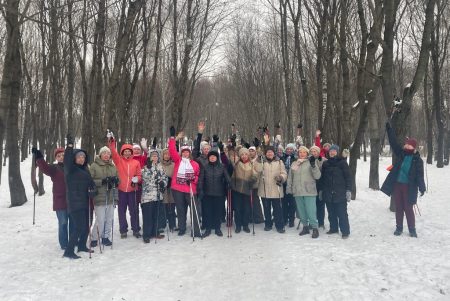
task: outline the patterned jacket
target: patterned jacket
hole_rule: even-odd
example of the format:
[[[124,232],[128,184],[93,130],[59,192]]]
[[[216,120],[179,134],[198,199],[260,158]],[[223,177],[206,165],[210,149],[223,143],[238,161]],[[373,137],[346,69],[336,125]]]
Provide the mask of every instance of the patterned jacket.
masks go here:
[[[168,178],[166,175],[162,165],[159,163],[156,165],[152,164],[150,168],[146,165],[142,170],[142,198],[141,203],[151,202],[156,201],[161,201],[163,198],[163,191],[161,191],[160,184],[161,180],[164,184],[164,188],[166,188],[168,183]]]

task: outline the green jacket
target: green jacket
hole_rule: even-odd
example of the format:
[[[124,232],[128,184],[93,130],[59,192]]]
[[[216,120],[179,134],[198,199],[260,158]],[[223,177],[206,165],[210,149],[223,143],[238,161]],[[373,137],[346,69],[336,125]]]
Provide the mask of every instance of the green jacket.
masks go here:
[[[118,177],[117,170],[111,159],[109,162],[105,162],[98,156],[96,156],[94,162],[90,166],[90,172],[93,179],[97,188],[98,193],[94,199],[94,205],[96,206],[108,204],[108,205],[112,204],[112,200],[114,199],[114,204],[117,205],[118,195],[116,187],[115,191],[114,196],[112,188],[108,190],[108,197],[107,194],[107,189],[106,185],[102,185],[102,180],[107,177]]]
[[[301,161],[300,159],[292,163],[287,182],[286,192],[295,196],[317,196],[316,180],[320,179],[321,173],[319,165],[319,162],[316,158],[316,163],[313,169],[308,159]]]

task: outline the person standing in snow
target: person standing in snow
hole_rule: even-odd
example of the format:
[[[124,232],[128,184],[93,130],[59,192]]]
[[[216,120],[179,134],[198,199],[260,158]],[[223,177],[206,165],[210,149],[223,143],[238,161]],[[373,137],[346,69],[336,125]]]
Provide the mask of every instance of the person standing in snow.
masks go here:
[[[317,215],[318,225],[319,229],[321,226],[324,230],[325,228],[324,224],[325,214],[325,203],[323,200],[321,194],[320,181],[319,179],[316,183],[317,190],[316,205]],[[321,152],[320,148],[315,145],[311,147],[309,151],[311,155],[312,156],[316,159],[316,163],[318,166],[320,170],[322,170],[322,166],[324,161],[328,159],[320,157],[320,152]]]
[[[347,239],[350,234],[350,228],[347,210],[347,202],[350,202],[352,185],[351,175],[349,167],[345,159],[338,156],[339,150],[339,146],[333,144],[328,150],[329,159],[322,163],[322,175],[320,181],[320,186],[322,190],[322,199],[326,202],[329,215],[330,229],[326,234],[332,234],[339,233],[339,228],[343,239]]]
[[[117,193],[113,187],[116,187],[119,182],[119,180],[116,168],[111,159],[111,150],[105,146],[100,149],[98,154],[95,158],[89,169],[96,186],[98,194],[94,198],[95,222],[91,230],[91,238],[92,236],[91,247],[97,247],[99,236],[100,235],[102,244],[106,246],[111,246],[112,227],[114,216],[114,208],[117,203]]]
[[[159,211],[159,204],[163,199],[163,194],[167,186],[168,179],[164,171],[163,167],[159,162],[159,155],[158,150],[154,149],[150,151],[150,156],[147,160],[147,164],[142,170],[142,191],[143,191],[141,207],[142,207],[143,223],[143,240],[145,243],[149,243],[151,238],[160,239],[165,237],[158,233],[159,225],[158,226],[159,214],[165,214]]]
[[[175,199],[177,213],[179,230],[178,235],[183,236],[186,232],[186,216],[188,206],[191,206],[192,219],[194,223],[192,231],[195,237],[201,237],[199,222],[199,214],[200,204],[197,197],[197,184],[200,173],[200,168],[198,163],[191,159],[191,149],[187,146],[180,146],[181,156],[178,153],[176,149],[176,140],[180,140],[185,136],[181,131],[175,138],[175,129],[172,125],[170,129],[169,150],[170,156],[175,165],[174,166],[174,175],[175,179],[172,179],[171,185],[173,198]],[[195,204],[191,204],[191,198],[194,200]]]
[[[258,188],[259,184],[257,180],[253,185],[252,191],[253,207],[253,217],[251,212],[250,214],[250,220],[256,224],[259,224],[264,223],[264,217],[261,203],[260,199],[258,195]],[[256,137],[254,141],[254,146],[249,147],[249,154],[251,162],[254,164],[258,158],[258,154],[257,147],[259,147],[259,141]]]
[[[256,172],[254,171],[253,164],[250,159],[248,148],[241,147],[238,152],[239,156],[239,161],[230,160],[233,170],[231,179],[232,193],[232,207],[234,211],[235,227],[235,233],[240,233],[242,229],[247,233],[250,233],[249,224],[249,217],[251,213],[251,196],[253,184],[256,182],[257,176]]]
[[[136,143],[132,144],[133,158],[134,160],[138,161],[141,169],[146,165],[147,158],[148,154],[148,146],[147,141],[149,141],[145,138],[141,138],[140,146]],[[138,228],[139,232],[141,230],[139,216],[139,205],[141,202],[142,192],[142,188],[140,183],[139,183],[135,192],[136,196],[136,215]]]
[[[271,146],[266,145],[264,151],[266,156],[261,156],[260,160],[255,162],[254,167],[259,181],[258,194],[262,199],[265,219],[265,226],[264,230],[268,231],[272,230],[273,221],[272,218],[272,207],[273,209],[273,215],[276,229],[278,233],[285,233],[282,212],[281,203],[284,196],[283,188],[283,184],[287,179],[287,175],[285,166],[281,160],[275,156],[275,149]]]
[[[81,258],[73,252],[76,244],[78,247],[78,252],[91,252],[86,246],[89,230],[89,208],[90,198],[95,197],[95,184],[87,167],[87,154],[84,150],[78,149],[74,149],[74,142],[72,137],[69,133],[67,136],[67,145],[64,154],[64,173],[66,181],[66,187],[68,210],[73,222],[75,229],[69,236],[69,241],[63,256],[73,259]]]
[[[315,145],[316,146],[320,148],[320,156],[323,158],[329,158],[329,154],[328,153],[331,146],[331,144],[329,143],[324,143],[322,147],[321,142],[321,132],[320,130],[316,130]]]
[[[117,151],[114,137],[109,138],[109,147],[112,153],[112,157],[113,161],[116,166],[119,176],[119,180],[118,193],[119,197],[118,212],[121,238],[127,238],[128,226],[126,215],[126,211],[128,206],[133,234],[137,238],[142,237],[139,231],[137,201],[137,194],[138,186],[141,181],[141,172],[140,163],[132,158],[133,149],[131,144],[126,144],[122,145],[120,155]]]
[[[169,229],[172,233],[176,227],[175,203],[172,195],[171,186],[174,170],[174,164],[170,157],[169,149],[164,149],[162,152],[162,159],[161,164],[167,177],[168,177],[167,186],[163,194],[163,201],[165,208],[166,218],[169,225]]]
[[[220,228],[221,226],[221,218],[223,214],[223,206],[225,199],[226,192],[230,184],[230,178],[226,169],[223,164],[220,163],[219,158],[219,153],[215,151],[210,151],[207,156],[208,160],[208,164],[203,167],[199,178],[198,187],[199,195],[202,196],[204,209],[203,214],[203,221],[205,225],[205,231],[202,237],[208,237],[211,233],[211,229],[214,229],[217,236],[223,236]]]
[[[294,162],[291,166],[288,178],[286,191],[295,197],[297,213],[303,226],[302,230],[299,234],[300,236],[305,235],[310,233],[309,226],[313,228],[312,238],[317,238],[319,235],[318,228],[318,224],[316,212],[316,195],[317,197],[316,181],[321,177],[320,169],[317,163],[317,159],[313,156],[308,158],[308,154],[309,150],[302,145],[299,149],[298,154],[299,159]]]
[[[296,208],[294,196],[290,193],[286,193],[287,183],[286,181],[283,185],[284,196],[282,205],[283,213],[283,220],[285,225],[289,225],[289,227],[294,227],[295,221],[295,214]],[[296,147],[294,143],[289,143],[286,147],[285,151],[281,159],[285,167],[287,173],[289,174],[290,169],[292,164],[296,161],[295,152]]]
[[[410,237],[417,237],[415,225],[415,219],[413,207],[417,202],[418,190],[422,197],[426,190],[424,179],[423,161],[419,153],[416,149],[417,145],[417,141],[411,138],[407,139],[402,148],[399,144],[394,130],[391,126],[389,122],[386,122],[386,130],[388,135],[389,143],[393,152],[394,152],[398,159],[390,171],[381,188],[382,192],[389,196],[393,196],[395,202],[396,216],[396,228],[394,235],[398,236],[402,234],[403,230],[403,224],[404,214],[406,216]]]
[[[56,162],[55,164],[49,164],[45,161],[41,151],[34,147],[33,146],[32,151],[35,157],[36,164],[43,173],[51,178],[53,185],[52,191],[53,193],[53,211],[55,211],[58,221],[58,238],[61,249],[65,250],[68,244],[69,233],[74,231],[73,221],[71,219],[67,209],[66,190],[66,186],[64,174],[64,148],[56,148],[54,151],[54,155]]]

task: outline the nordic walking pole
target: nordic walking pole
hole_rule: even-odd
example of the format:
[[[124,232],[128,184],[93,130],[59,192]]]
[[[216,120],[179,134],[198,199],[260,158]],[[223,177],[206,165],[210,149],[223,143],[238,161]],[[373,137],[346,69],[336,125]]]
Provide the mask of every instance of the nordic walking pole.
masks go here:
[[[190,211],[191,227],[191,234],[193,242],[195,241],[194,234],[194,222],[193,215],[192,200],[192,196],[193,192],[190,184],[189,182],[190,192],[190,205],[189,207]]]
[[[116,190],[116,183],[113,183],[112,194],[112,211],[113,209],[112,217],[112,221],[111,238],[111,249],[113,249],[114,233],[114,215],[115,209],[114,198]]]
[[[92,238],[91,233],[91,211],[90,207],[91,201],[90,196],[88,199],[88,214],[89,234],[89,256],[90,260],[92,258],[91,253],[92,253],[91,250],[92,250],[91,247]],[[91,188],[89,188],[88,191],[91,192]]]
[[[252,214],[252,229],[253,233],[251,234],[255,235],[255,231],[254,214],[254,209],[253,196],[253,192],[251,189],[250,194],[250,198]]]
[[[38,192],[38,187],[36,179],[36,160],[35,155],[33,152],[32,159],[31,178],[32,186],[34,191],[33,200],[33,225],[35,225],[35,217],[36,199],[36,195]]]
[[[198,227],[200,232],[200,224],[199,217],[197,209],[197,206],[195,200],[195,196],[194,196],[191,184],[190,183],[191,197],[191,206],[193,202],[193,206],[197,222]],[[200,235],[201,240],[204,238],[202,237],[204,236]],[[194,225],[194,229],[195,231],[195,227]]]

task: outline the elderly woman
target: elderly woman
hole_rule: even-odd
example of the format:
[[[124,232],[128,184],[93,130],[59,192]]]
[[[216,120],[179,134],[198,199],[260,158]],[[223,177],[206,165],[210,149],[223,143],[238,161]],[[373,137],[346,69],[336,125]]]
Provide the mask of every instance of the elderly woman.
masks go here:
[[[105,146],[99,150],[98,156],[95,157],[94,161],[90,166],[90,172],[96,186],[98,193],[94,198],[95,222],[91,230],[92,234],[91,247],[96,247],[98,243],[98,239],[100,234],[102,244],[106,246],[111,246],[112,227],[114,216],[114,207],[118,202],[117,192],[115,189],[119,181],[116,168],[111,159],[111,150]]]
[[[319,235],[318,228],[318,224],[316,212],[316,199],[317,193],[316,184],[316,180],[320,179],[321,174],[320,169],[317,163],[317,160],[314,156],[308,157],[309,150],[305,147],[301,146],[298,151],[298,158],[291,166],[287,182],[287,192],[294,196],[296,203],[297,213],[303,226],[303,228],[299,235],[305,235],[310,233],[309,228],[309,224],[313,229],[312,238],[317,238]]]

